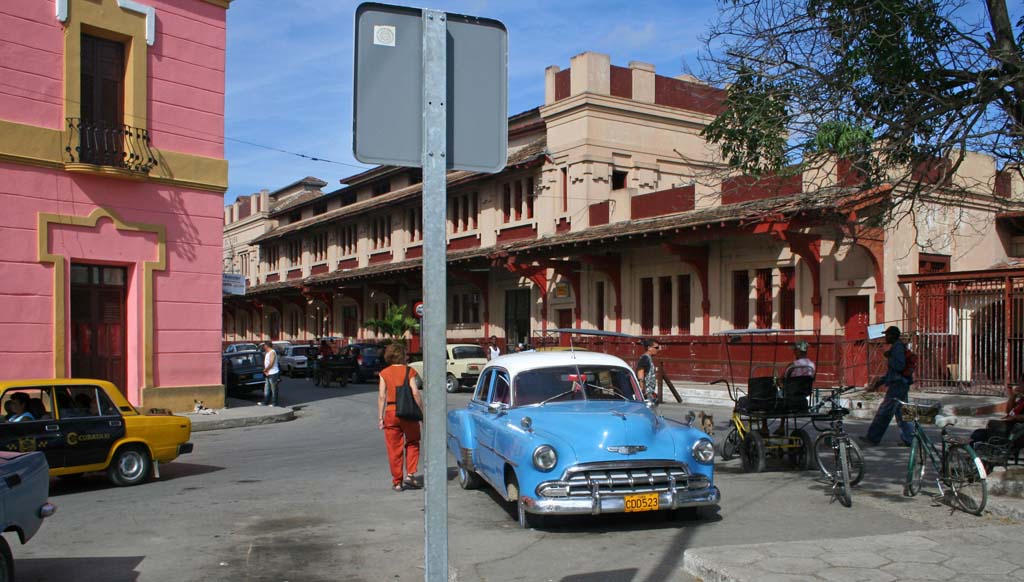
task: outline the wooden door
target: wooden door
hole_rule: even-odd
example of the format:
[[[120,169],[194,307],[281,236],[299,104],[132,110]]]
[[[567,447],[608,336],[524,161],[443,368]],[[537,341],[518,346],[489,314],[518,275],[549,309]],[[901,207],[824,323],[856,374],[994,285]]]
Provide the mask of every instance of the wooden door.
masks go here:
[[[564,329],[568,329],[573,327],[573,309],[557,309],[557,317],[558,327]],[[570,339],[569,334],[561,333],[559,336],[559,345],[564,346],[570,346]]]
[[[844,381],[848,384],[858,386],[864,386],[868,380],[867,343],[867,328],[869,324],[869,302],[867,297],[847,297],[841,299],[844,316],[844,351],[845,355],[844,368]]]
[[[95,265],[71,264],[71,376],[78,378],[92,378],[110,381],[123,392],[125,391],[126,367],[126,290],[127,272],[125,268]]]

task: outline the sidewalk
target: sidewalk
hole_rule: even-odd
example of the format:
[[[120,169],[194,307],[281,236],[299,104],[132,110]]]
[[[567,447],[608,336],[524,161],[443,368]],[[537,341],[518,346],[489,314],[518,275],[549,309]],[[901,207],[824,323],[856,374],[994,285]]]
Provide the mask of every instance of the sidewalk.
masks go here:
[[[243,427],[289,421],[295,419],[295,412],[292,406],[272,407],[266,407],[258,406],[252,401],[230,398],[226,398],[227,408],[215,409],[216,414],[189,413],[182,415],[192,419],[192,433],[196,432]]]
[[[1024,536],[1024,524],[975,528],[922,531],[877,536],[702,548],[685,550],[683,568],[690,574],[707,582],[764,582],[843,581],[942,580],[957,579],[978,582],[1020,580],[1024,575],[1024,556],[1019,549]]]

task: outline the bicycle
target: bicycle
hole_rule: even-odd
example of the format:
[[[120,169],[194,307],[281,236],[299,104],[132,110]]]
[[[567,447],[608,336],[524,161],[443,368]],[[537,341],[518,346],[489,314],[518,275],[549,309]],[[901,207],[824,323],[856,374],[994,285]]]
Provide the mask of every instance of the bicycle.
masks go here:
[[[721,460],[726,461],[733,459],[739,454],[740,447],[749,430],[738,413],[734,410],[730,418],[731,428],[723,440],[721,444],[720,456]],[[719,384],[726,384],[728,392],[731,398],[736,399],[736,395],[733,394],[733,388],[727,380],[723,379],[719,379],[711,382],[712,385]]]
[[[831,494],[833,499],[838,499],[843,506],[852,507],[851,488],[860,483],[865,474],[865,464],[859,446],[854,443],[844,428],[843,419],[850,411],[840,405],[839,396],[855,387],[844,387],[831,390],[831,395],[823,399],[813,407],[811,411],[820,412],[828,404],[829,427],[825,429],[818,428],[817,419],[812,418],[812,423],[819,432],[814,444],[814,454],[819,470],[831,483]]]
[[[955,418],[941,424],[941,448],[936,447],[921,426],[920,420],[921,416],[933,416],[938,412],[939,404],[912,403],[896,400],[901,405],[903,420],[914,423],[914,434],[908,461],[904,495],[910,497],[915,496],[921,491],[925,469],[924,458],[927,457],[937,475],[936,482],[941,497],[946,497],[946,486],[952,493],[952,502],[963,511],[976,515],[981,515],[987,502],[987,474],[982,461],[971,446],[958,440],[947,432],[949,426],[955,425]]]

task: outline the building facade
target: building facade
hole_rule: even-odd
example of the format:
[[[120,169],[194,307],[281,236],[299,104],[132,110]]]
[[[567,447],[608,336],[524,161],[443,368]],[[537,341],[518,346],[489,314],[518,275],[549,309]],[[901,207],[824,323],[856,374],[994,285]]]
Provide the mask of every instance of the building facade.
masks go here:
[[[223,150],[226,18],[229,0],[43,0],[0,3],[0,45],[3,49],[0,112],[0,199],[4,209],[0,230],[5,240],[0,287],[0,342],[8,378],[85,377],[112,380],[133,404],[148,408],[188,409],[197,398],[212,406],[223,403],[219,357],[221,308],[221,217],[228,172]]]
[[[923,200],[885,230],[863,220],[885,206],[894,194],[888,186],[865,189],[842,159],[793,177],[761,179],[726,174],[719,155],[699,134],[721,109],[725,92],[687,77],[665,78],[644,62],[614,67],[606,55],[586,52],[573,58],[567,70],[549,66],[545,75],[545,105],[509,118],[509,166],[497,175],[451,172],[448,178],[449,339],[477,342],[496,334],[504,343],[561,341],[548,330],[573,326],[657,337],[667,348],[661,355],[665,370],[677,377],[707,381],[730,372],[745,379],[751,364],[774,359],[762,345],[744,366],[729,366],[730,350],[714,333],[739,328],[789,329],[812,340],[822,381],[863,384],[870,372],[867,325],[903,320],[905,297],[898,276],[929,270],[984,269],[1011,255],[1016,228],[996,217],[1021,207],[1023,189],[1019,177],[997,171],[992,160],[970,154],[956,175],[937,177],[969,184],[969,193],[953,202],[937,197]],[[323,335],[374,338],[361,322],[378,317],[390,303],[410,306],[421,298],[421,187],[417,169],[378,167],[345,180],[345,187],[290,207],[290,216],[253,241],[261,248],[256,283],[245,296],[231,300],[225,310],[225,340],[269,337],[304,341]],[[630,356],[629,345],[590,339],[586,345]]]

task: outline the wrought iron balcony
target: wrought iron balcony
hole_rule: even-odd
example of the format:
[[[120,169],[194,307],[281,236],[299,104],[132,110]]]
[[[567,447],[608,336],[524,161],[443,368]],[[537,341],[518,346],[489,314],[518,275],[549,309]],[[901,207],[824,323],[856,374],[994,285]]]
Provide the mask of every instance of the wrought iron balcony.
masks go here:
[[[147,130],[126,125],[117,125],[74,118],[67,118],[68,128],[68,143],[65,149],[70,163],[79,164],[87,164],[117,168],[140,174],[148,173],[158,163],[150,146],[150,139]]]

